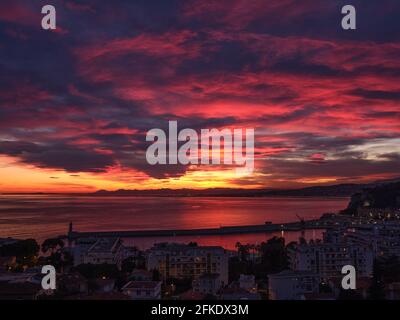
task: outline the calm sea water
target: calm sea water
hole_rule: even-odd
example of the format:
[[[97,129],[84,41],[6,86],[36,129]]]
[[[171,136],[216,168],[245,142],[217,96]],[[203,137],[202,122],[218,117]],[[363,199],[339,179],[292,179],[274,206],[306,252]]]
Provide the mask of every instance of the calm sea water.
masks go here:
[[[165,229],[182,229],[216,227],[220,226],[262,224],[266,221],[279,222],[287,222],[297,220],[296,214],[304,218],[316,218],[327,212],[335,212],[346,207],[349,198],[327,198],[273,197],[257,198],[211,197],[207,198],[163,197],[101,197],[50,195],[0,195],[0,237],[8,237],[25,238],[32,237],[40,241],[48,237],[66,234],[69,222],[73,221],[74,229],[78,231],[91,231]],[[179,242],[196,241],[200,244],[222,245],[227,248],[233,248],[236,242],[251,243],[264,241],[275,234],[270,233],[228,236],[184,237],[151,239],[130,239],[125,241],[143,248],[151,246],[154,241],[174,241]],[[297,239],[298,233],[285,234],[288,241]],[[306,237],[320,237],[319,233],[308,231]]]

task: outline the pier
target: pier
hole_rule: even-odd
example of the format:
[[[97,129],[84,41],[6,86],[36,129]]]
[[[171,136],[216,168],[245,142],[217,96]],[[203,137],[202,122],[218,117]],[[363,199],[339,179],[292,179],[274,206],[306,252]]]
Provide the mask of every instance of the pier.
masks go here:
[[[187,229],[157,230],[143,230],[121,231],[103,231],[81,232],[73,231],[71,225],[68,235],[68,239],[72,240],[80,238],[97,237],[117,237],[124,238],[147,237],[164,237],[187,236],[199,236],[222,235],[247,234],[258,233],[266,233],[286,231],[300,231],[308,229],[328,229],[332,224],[331,222],[318,219],[305,221],[284,223],[272,223],[256,225],[234,226],[222,226],[218,228]]]

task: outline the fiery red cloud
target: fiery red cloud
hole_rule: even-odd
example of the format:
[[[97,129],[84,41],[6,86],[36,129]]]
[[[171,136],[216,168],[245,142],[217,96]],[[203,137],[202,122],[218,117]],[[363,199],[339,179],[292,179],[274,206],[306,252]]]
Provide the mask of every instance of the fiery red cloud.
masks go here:
[[[399,23],[394,14],[400,7],[397,1],[387,1],[384,6],[374,0],[367,6],[361,1],[355,1],[356,6],[365,6],[356,31],[348,33],[340,29],[340,3],[309,0],[300,2],[287,0],[276,3],[242,0],[213,2],[193,1],[148,4],[121,2],[114,5],[92,1],[55,0],[61,33],[47,32],[40,29],[40,2],[17,0],[0,14],[1,46],[0,61],[3,71],[0,76],[0,155],[4,164],[2,172],[32,173],[33,182],[23,189],[36,190],[35,181],[45,190],[76,190],[75,182],[84,189],[128,187],[198,187],[218,186],[241,187],[287,187],[348,181],[356,182],[397,176],[400,162],[400,61]],[[235,177],[227,167],[150,166],[145,162],[146,132],[153,127],[166,128],[168,120],[178,120],[180,128],[256,128],[256,171],[252,177]],[[19,190],[22,186],[13,182],[10,173],[3,190]],[[70,177],[65,181],[45,181],[55,173]]]

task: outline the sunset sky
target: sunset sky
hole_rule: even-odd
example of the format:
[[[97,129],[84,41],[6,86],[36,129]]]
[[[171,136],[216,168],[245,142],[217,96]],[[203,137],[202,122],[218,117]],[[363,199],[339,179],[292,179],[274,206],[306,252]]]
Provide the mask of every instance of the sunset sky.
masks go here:
[[[289,188],[329,184],[372,181],[400,176],[400,0],[345,1],[287,0],[274,1],[258,0],[179,1],[163,0],[74,1],[70,0],[12,0],[0,2],[0,192],[89,192],[101,189],[206,188],[215,187],[250,188]],[[148,165],[145,158],[147,131],[153,128],[168,128],[168,120],[177,120],[180,128],[255,128],[255,169],[252,175],[238,176],[233,167],[217,166]],[[341,6],[350,3],[357,8],[357,30],[341,30]],[[57,11],[57,31],[41,30],[41,6],[53,4]]]

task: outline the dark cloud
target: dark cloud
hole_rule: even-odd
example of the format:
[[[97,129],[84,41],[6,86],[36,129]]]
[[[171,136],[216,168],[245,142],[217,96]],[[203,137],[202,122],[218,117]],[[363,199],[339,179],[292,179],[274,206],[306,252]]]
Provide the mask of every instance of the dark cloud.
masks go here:
[[[0,141],[0,153],[13,156],[18,156],[22,162],[35,165],[41,168],[47,168],[62,169],[69,172],[78,172],[82,171],[91,172],[105,172],[109,166],[113,165],[114,161],[111,156],[80,149],[65,145],[60,144],[50,145],[41,145],[25,142]]]
[[[364,98],[370,99],[387,100],[393,100],[397,101],[400,100],[400,91],[392,91],[372,90],[367,90],[359,88],[359,89],[352,90],[348,92],[348,94],[358,96]]]
[[[385,159],[387,160],[400,162],[400,153],[393,152],[391,153],[387,153],[379,155],[380,160],[381,159]]]
[[[356,180],[365,177],[366,172],[371,175],[379,175],[390,174],[396,171],[400,166],[400,158],[395,158],[382,160],[352,159],[324,160],[323,165],[321,165],[312,161],[302,161],[274,160],[266,161],[264,165],[264,170],[272,175],[270,179],[283,179],[292,180],[305,178],[332,177],[339,177]]]
[[[274,3],[263,0],[180,1],[142,0],[95,1],[53,0],[57,10],[58,32],[46,32],[40,28],[40,9],[46,2],[16,0],[0,6],[0,154],[16,157],[23,163],[73,172],[105,172],[110,166],[121,166],[122,170],[134,170],[154,178],[179,177],[189,169],[184,166],[149,166],[145,160],[145,134],[151,127],[167,130],[168,120],[177,120],[180,128],[256,127],[256,154],[263,173],[272,172],[275,177],[296,179],[303,176],[334,175],[340,178],[397,173],[398,154],[385,151],[374,161],[367,159],[365,152],[351,150],[377,139],[399,138],[399,80],[400,1],[394,0],[351,1],[357,9],[357,30],[345,31],[340,28],[341,8],[347,1],[287,0]],[[235,182],[242,185],[254,185],[260,181],[250,179]],[[319,153],[334,156],[334,161],[328,156],[312,156]]]

